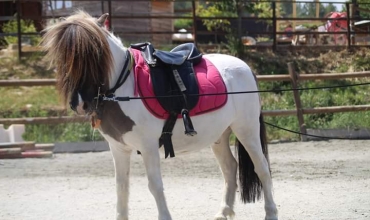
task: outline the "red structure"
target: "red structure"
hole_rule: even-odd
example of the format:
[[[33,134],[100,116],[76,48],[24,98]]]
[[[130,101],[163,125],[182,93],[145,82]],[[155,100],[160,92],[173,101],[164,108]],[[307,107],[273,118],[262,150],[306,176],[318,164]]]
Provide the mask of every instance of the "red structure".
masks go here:
[[[347,17],[347,13],[345,12],[331,12],[325,17],[335,19],[333,20],[328,20],[325,26],[326,31],[329,32],[338,32],[347,31],[347,20],[343,18],[345,18]],[[333,34],[332,36],[336,45],[343,45],[347,44],[347,38],[346,34]]]

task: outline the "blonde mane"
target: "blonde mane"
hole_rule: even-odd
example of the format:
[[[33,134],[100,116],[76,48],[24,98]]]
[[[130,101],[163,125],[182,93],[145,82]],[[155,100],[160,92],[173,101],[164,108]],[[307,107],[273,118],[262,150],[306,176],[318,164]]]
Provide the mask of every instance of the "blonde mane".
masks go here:
[[[74,91],[85,81],[86,77],[90,78],[94,84],[98,85],[107,83],[109,85],[108,79],[112,69],[113,64],[113,60],[107,39],[109,32],[97,24],[97,19],[82,11],[77,11],[76,13],[64,19],[58,23],[46,28],[43,37],[42,44],[47,53],[47,57],[51,62],[51,66],[56,67],[57,77],[57,88],[65,104]]]

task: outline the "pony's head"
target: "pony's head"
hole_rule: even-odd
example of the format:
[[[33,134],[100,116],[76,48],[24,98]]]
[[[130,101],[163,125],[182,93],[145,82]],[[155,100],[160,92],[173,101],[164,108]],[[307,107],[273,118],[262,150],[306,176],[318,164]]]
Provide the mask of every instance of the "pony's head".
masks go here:
[[[65,105],[69,102],[72,109],[78,113],[90,115],[97,112],[96,106],[98,91],[104,92],[109,89],[109,75],[112,71],[113,61],[112,54],[107,39],[109,32],[102,26],[108,15],[104,14],[98,19],[92,17],[83,11],[79,11],[74,14],[49,27],[44,30],[42,45],[47,52],[47,58],[49,58],[52,66],[56,68],[57,88]]]

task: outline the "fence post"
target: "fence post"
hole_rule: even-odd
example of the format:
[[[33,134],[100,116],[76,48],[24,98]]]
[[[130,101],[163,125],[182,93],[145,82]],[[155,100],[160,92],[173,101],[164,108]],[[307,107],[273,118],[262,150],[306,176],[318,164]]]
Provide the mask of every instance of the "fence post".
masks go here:
[[[197,44],[197,38],[196,29],[197,31],[196,24],[197,21],[196,16],[196,2],[194,1],[192,1],[192,9],[193,25],[193,39],[196,46]]]
[[[19,62],[21,60],[22,52],[22,37],[21,20],[21,16],[22,10],[21,1],[17,1],[17,28],[18,48],[18,58]]]
[[[109,27],[109,31],[113,31],[112,26],[113,26],[112,21],[113,20],[112,17],[113,17],[112,10],[112,5],[111,0],[108,0],[108,9],[109,17],[108,15]]]
[[[288,65],[288,68],[291,80],[292,88],[294,89],[293,91],[294,99],[296,107],[297,112],[297,116],[299,124],[300,132],[304,134],[308,134],[307,133],[306,127],[304,123],[304,119],[303,114],[301,101],[299,93],[300,92],[296,90],[294,90],[298,88],[298,82],[299,74],[294,71],[294,67],[292,62],[290,62],[286,65]],[[306,135],[300,135],[301,141],[307,141],[307,139]]]
[[[351,29],[351,23],[350,25],[351,20],[350,17],[352,16],[350,10],[350,3],[348,2],[344,5],[346,5],[347,16],[346,20],[347,18],[347,45],[348,49],[351,48],[351,34],[352,36]]]
[[[277,47],[277,43],[276,34],[277,26],[276,9],[276,3],[274,2],[272,2],[272,8],[273,12],[272,16],[274,17],[272,17],[273,21],[272,19],[273,27],[273,51],[276,51]]]

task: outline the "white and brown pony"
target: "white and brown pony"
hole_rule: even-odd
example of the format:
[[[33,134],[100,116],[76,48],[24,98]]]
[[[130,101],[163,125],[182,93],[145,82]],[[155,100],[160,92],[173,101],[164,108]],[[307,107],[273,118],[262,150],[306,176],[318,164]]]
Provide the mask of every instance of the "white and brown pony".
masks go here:
[[[158,208],[158,220],[168,220],[172,219],[166,203],[163,187],[160,165],[160,151],[158,142],[165,121],[153,115],[147,108],[141,100],[126,102],[99,101],[99,95],[115,86],[127,60],[132,58],[129,48],[125,48],[119,39],[102,26],[108,14],[96,19],[84,12],[80,11],[45,29],[43,37],[43,45],[52,64],[57,70],[58,91],[66,103],[70,103],[72,109],[78,113],[90,116],[94,125],[101,120],[99,130],[108,142],[113,156],[116,174],[117,206],[116,219],[123,220],[128,219],[129,213],[128,203],[129,191],[130,156],[133,152],[140,151],[146,168],[150,191],[154,197]],[[199,150],[210,145],[216,157],[225,180],[220,209],[214,218],[218,220],[230,218],[234,215],[233,208],[237,186],[237,171],[239,167],[239,188],[243,202],[254,202],[261,197],[263,191],[265,206],[266,219],[272,220],[278,219],[276,206],[273,199],[271,178],[259,95],[254,93],[239,95],[229,95],[225,104],[219,109],[191,117],[198,135],[192,136],[185,135],[183,124],[180,120],[175,126],[172,132],[173,149],[178,157],[182,153]],[[202,57],[212,64],[219,72],[228,92],[247,91],[257,91],[257,86],[256,80],[249,66],[239,59],[231,56],[219,54],[207,54]],[[120,87],[115,91],[115,95],[121,97],[137,97],[136,88],[134,63],[129,62],[128,69],[130,74]],[[234,157],[229,145],[229,137],[232,131],[237,136],[238,159]]]

